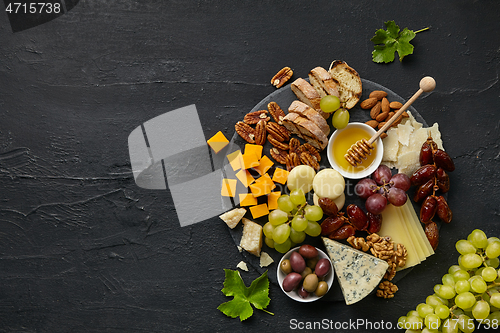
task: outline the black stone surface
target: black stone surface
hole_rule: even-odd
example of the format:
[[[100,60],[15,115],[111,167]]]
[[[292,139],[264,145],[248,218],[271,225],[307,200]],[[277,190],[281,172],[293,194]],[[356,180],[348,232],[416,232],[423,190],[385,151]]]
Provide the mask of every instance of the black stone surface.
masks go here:
[[[500,8],[498,1],[364,1],[268,1],[258,2],[145,0],[141,1],[79,1],[68,13],[46,23],[14,33],[3,7],[0,16],[0,303],[0,332],[164,332],[289,331],[294,321],[345,324],[339,332],[376,332],[373,326],[345,326],[357,320],[396,325],[397,318],[425,300],[448,267],[456,262],[455,242],[478,227],[490,235],[499,236],[500,120],[499,106]],[[230,299],[221,294],[225,268],[234,268],[244,257],[238,251],[226,225],[217,218],[180,228],[169,191],[140,190],[133,181],[126,140],[130,132],[143,122],[165,112],[191,104],[197,105],[206,138],[221,130],[228,138],[234,134],[234,123],[274,89],[268,81],[283,66],[293,67],[296,77],[305,77],[313,66],[327,66],[335,59],[345,60],[366,79],[377,82],[407,99],[414,93],[421,77],[429,74],[437,80],[437,90],[413,104],[429,125],[438,121],[446,150],[454,159],[457,169],[450,175],[452,187],[447,198],[454,213],[453,223],[442,227],[438,251],[400,281],[395,299],[387,300],[370,297],[350,307],[340,302],[295,303],[272,284],[269,309],[274,317],[258,310],[245,322],[228,318],[216,309],[218,305]],[[372,63],[370,37],[389,20],[414,30],[431,27],[428,31],[416,34],[414,54],[389,64]],[[241,274],[247,285],[260,274],[253,269]]]

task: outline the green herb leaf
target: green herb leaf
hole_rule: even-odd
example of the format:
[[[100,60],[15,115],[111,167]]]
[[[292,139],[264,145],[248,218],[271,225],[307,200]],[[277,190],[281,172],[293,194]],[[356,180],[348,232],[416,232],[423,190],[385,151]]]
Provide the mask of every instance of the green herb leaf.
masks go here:
[[[384,23],[387,30],[380,29],[375,32],[375,36],[370,39],[374,44],[374,50],[372,53],[372,58],[375,63],[388,63],[393,61],[395,57],[395,53],[397,51],[400,62],[406,56],[413,53],[414,46],[410,42],[416,35],[416,33],[429,29],[427,28],[415,32],[406,28],[401,31],[394,21],[389,21]]]
[[[267,275],[267,271],[263,273],[260,277],[254,280],[248,288],[245,285],[241,277],[239,272],[228,269],[224,269],[225,275],[224,287],[221,291],[227,296],[234,296],[233,300],[224,303],[219,306],[218,309],[229,317],[235,318],[239,316],[241,321],[243,321],[253,315],[253,309],[251,305],[270,314],[273,314],[270,312],[265,310],[270,301],[269,295],[269,281]]]

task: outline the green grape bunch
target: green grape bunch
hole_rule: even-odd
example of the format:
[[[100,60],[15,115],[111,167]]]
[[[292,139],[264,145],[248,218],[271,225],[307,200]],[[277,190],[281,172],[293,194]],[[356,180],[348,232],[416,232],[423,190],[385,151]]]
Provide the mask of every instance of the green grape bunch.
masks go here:
[[[318,206],[308,204],[303,190],[299,188],[291,191],[289,195],[283,195],[278,198],[278,208],[270,212],[268,217],[269,221],[263,226],[264,240],[267,246],[275,249],[281,253],[286,253],[291,247],[304,241],[307,235],[314,237],[320,236],[321,231],[321,227],[319,223],[323,216],[323,210]]]
[[[481,230],[475,228],[466,239],[457,240],[455,246],[459,254],[458,264],[451,266],[442,278],[442,283],[434,286],[434,294],[427,297],[425,303],[418,304],[415,310],[409,311],[405,316],[401,316],[398,321],[398,327],[404,329],[408,332],[432,332],[453,333],[460,332],[469,333],[481,328],[494,331],[500,328],[500,241],[499,237],[489,237]]]

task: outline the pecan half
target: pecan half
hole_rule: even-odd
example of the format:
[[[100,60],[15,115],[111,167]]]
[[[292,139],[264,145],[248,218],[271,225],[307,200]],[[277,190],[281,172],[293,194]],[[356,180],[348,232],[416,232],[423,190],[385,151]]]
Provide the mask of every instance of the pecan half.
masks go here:
[[[257,123],[255,130],[255,144],[260,145],[264,145],[264,144],[266,140],[266,121],[262,119]]]
[[[292,153],[289,153],[287,158],[286,165],[287,170],[290,171],[295,167],[300,165],[301,163],[299,157],[295,152],[290,152]]]
[[[248,124],[256,124],[261,120],[265,120],[266,122],[270,120],[270,117],[267,115],[268,111],[266,110],[257,110],[259,111],[254,111],[249,113],[244,116],[244,120],[243,121]]]
[[[321,160],[321,156],[319,152],[315,147],[308,143],[304,143],[302,146],[315,158],[317,162],[320,162]]]
[[[281,125],[284,118],[285,117],[285,113],[284,112],[279,105],[275,102],[271,102],[268,104],[268,108],[269,112],[273,118],[277,123]]]
[[[275,74],[271,80],[271,84],[277,88],[279,88],[282,86],[292,77],[293,73],[292,69],[289,67],[283,67],[276,75]]]
[[[277,140],[281,142],[286,141],[288,141],[290,135],[288,131],[285,127],[273,122],[271,122],[266,125],[267,132]]]
[[[299,148],[301,144],[299,140],[296,138],[291,138],[289,142],[289,148],[290,152],[294,152]]]
[[[245,123],[241,121],[240,121],[235,124],[235,130],[246,142],[254,144],[255,142],[255,131],[252,127]]]
[[[299,155],[301,163],[311,167],[317,171],[320,167],[319,164],[314,157],[309,154],[309,152],[303,152]]]
[[[288,153],[284,150],[279,149],[279,148],[274,147],[270,149],[270,154],[272,158],[276,161],[281,164],[286,164],[288,155]]]
[[[283,150],[287,150],[289,149],[289,145],[287,143],[283,142],[281,142],[275,139],[272,135],[268,135],[267,138],[270,143],[275,147]]]

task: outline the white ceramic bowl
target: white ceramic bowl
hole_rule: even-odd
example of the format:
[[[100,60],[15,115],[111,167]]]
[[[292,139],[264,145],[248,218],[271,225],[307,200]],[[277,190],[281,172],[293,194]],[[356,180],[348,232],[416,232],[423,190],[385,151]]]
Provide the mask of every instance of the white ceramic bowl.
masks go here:
[[[377,132],[370,126],[363,123],[353,122],[347,125],[344,129],[337,130],[330,136],[327,148],[327,157],[332,168],[338,171],[343,177],[351,179],[360,179],[368,176],[374,172],[378,167],[382,161],[383,153],[383,145],[382,141],[379,136],[376,142],[376,150],[371,152],[372,154],[376,153],[375,159],[373,161],[370,166],[361,170],[357,170],[353,167],[348,170],[341,168],[336,162],[333,156],[332,147],[338,135],[344,131],[354,128],[361,128],[363,129],[372,136]]]
[[[297,290],[293,290],[289,292],[284,291],[282,286],[284,278],[287,276],[280,270],[281,262],[286,259],[289,259],[293,252],[298,252],[300,247],[295,247],[287,252],[282,258],[279,263],[277,269],[277,277],[281,290],[291,298],[299,302],[311,302],[315,301],[319,299],[324,296],[319,297],[312,293],[306,298],[303,298],[298,295]],[[327,254],[320,249],[316,248],[318,252],[319,259],[326,258],[330,263],[330,269],[329,273],[325,276],[324,280],[328,285],[328,292],[333,284],[334,276],[334,269],[331,261]]]

